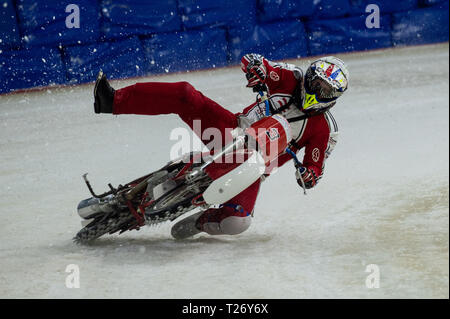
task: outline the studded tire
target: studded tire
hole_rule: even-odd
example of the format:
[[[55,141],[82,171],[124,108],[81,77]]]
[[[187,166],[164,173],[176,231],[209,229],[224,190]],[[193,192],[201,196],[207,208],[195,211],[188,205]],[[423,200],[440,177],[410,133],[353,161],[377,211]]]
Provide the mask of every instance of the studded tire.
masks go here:
[[[81,244],[85,244],[89,243],[107,233],[111,234],[121,229],[125,226],[136,222],[136,220],[132,214],[129,211],[125,210],[118,213],[113,213],[106,217],[99,217],[87,225],[79,231],[73,239],[75,243]]]

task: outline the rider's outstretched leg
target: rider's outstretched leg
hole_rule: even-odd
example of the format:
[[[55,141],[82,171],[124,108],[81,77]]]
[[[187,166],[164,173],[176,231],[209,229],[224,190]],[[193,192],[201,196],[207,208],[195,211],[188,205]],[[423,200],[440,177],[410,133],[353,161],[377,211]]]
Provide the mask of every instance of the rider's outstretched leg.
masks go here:
[[[227,110],[217,103],[205,96],[191,85],[187,82],[166,83],[164,82],[148,82],[146,83],[139,83],[120,89],[116,90],[114,99],[113,114],[131,114],[148,115],[175,114],[179,115],[181,119],[194,130],[194,120],[200,120],[201,128],[201,132],[194,131],[201,138],[205,145],[209,143],[211,136],[202,137],[203,131],[209,128],[216,128],[221,132],[224,143],[227,137],[228,131],[237,126],[237,118],[235,114]]]

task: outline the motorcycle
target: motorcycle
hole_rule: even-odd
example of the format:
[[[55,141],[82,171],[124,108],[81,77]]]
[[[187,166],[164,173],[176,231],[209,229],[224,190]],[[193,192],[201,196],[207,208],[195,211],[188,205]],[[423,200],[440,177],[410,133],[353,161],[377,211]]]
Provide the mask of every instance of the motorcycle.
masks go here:
[[[83,227],[74,238],[75,243],[85,244],[91,242],[103,235],[140,229],[143,225],[152,225],[174,220],[180,216],[198,208],[205,210],[209,208],[219,207],[247,188],[259,179],[263,179],[266,171],[279,156],[287,152],[299,163],[289,144],[292,138],[290,124],[282,115],[270,115],[267,98],[266,99],[266,116],[246,129],[236,128],[231,133],[233,140],[217,152],[192,152],[168,163],[158,170],[115,188],[108,183],[110,190],[99,195],[94,192],[86,174],[82,176],[92,196],[80,202],[77,208]]]

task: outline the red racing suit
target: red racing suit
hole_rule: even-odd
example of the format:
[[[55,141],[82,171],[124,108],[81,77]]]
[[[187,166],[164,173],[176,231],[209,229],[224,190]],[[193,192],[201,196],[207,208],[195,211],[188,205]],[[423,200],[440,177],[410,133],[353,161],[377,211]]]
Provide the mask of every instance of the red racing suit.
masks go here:
[[[316,177],[316,184],[323,174],[325,161],[333,149],[336,143],[338,132],[337,123],[329,111],[310,117],[304,118],[305,114],[295,105],[292,102],[293,93],[299,81],[303,76],[303,71],[294,65],[283,63],[276,63],[263,59],[267,72],[267,78],[265,82],[271,107],[272,113],[278,113],[284,116],[290,123],[292,131],[294,150],[298,152],[300,149],[304,148],[303,166],[311,170]],[[243,110],[242,113],[238,113],[239,126],[244,128],[259,120],[265,116],[265,104],[258,101]],[[292,158],[289,154],[283,154],[279,160],[278,166],[281,166]]]
[[[211,141],[207,138],[203,138],[203,131],[210,127],[218,128],[221,132],[224,139],[230,141],[229,130],[238,126],[244,128],[249,126],[254,122],[264,117],[265,105],[258,101],[245,108],[242,112],[235,114],[227,110],[195,89],[192,85],[186,82],[167,83],[159,82],[146,82],[133,85],[117,90],[114,97],[113,114],[132,114],[147,115],[176,114],[193,129],[193,121],[201,120],[202,133],[196,132],[206,146]],[[326,112],[315,116],[291,122],[293,141],[296,151],[304,148],[303,166],[313,171],[318,180],[323,175],[324,163],[336,143],[337,127],[335,120],[330,113]],[[301,70],[292,65],[286,64],[277,64],[264,59],[264,64],[267,69],[267,77],[266,84],[272,110],[278,112],[289,120],[297,118],[304,115],[297,106],[290,102],[299,76],[303,76]],[[210,209],[204,212],[198,223],[203,230],[211,234],[222,234],[227,232],[219,229],[222,222],[229,217],[240,217],[248,219],[253,212],[260,185],[259,180],[218,209]],[[291,159],[290,154],[282,154],[277,166],[281,166]],[[241,226],[245,230],[249,226]]]

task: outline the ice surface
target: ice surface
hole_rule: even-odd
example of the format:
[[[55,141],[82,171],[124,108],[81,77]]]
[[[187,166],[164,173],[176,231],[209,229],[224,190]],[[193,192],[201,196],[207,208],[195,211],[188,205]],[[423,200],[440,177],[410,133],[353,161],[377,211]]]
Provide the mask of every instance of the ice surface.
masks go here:
[[[0,297],[77,298],[380,298],[449,297],[448,259],[449,171],[449,50],[446,44],[341,55],[351,72],[350,88],[333,111],[340,128],[339,142],[327,163],[325,174],[319,185],[305,196],[295,182],[293,166],[289,163],[263,183],[250,229],[241,235],[216,237],[204,235],[185,241],[176,241],[170,238],[170,223],[118,236],[106,236],[91,246],[75,246],[71,239],[80,228],[80,219],[76,212],[77,203],[89,195],[81,177],[82,173],[89,172],[94,189],[104,191],[108,182],[117,185],[156,169],[168,161],[170,148],[176,141],[169,141],[171,129],[185,125],[174,115],[157,117],[95,115],[92,106],[92,84],[70,88],[62,88],[0,97]],[[239,67],[225,69],[150,77],[144,80],[169,81],[187,80],[208,96],[234,112],[253,102],[255,97],[246,87]],[[68,289],[65,285],[68,264],[77,264],[80,269],[80,288]],[[380,288],[366,288],[366,267],[369,263],[378,265],[380,272]],[[131,84],[136,80],[112,81],[116,88]],[[304,68],[309,64],[307,59],[294,61]]]

